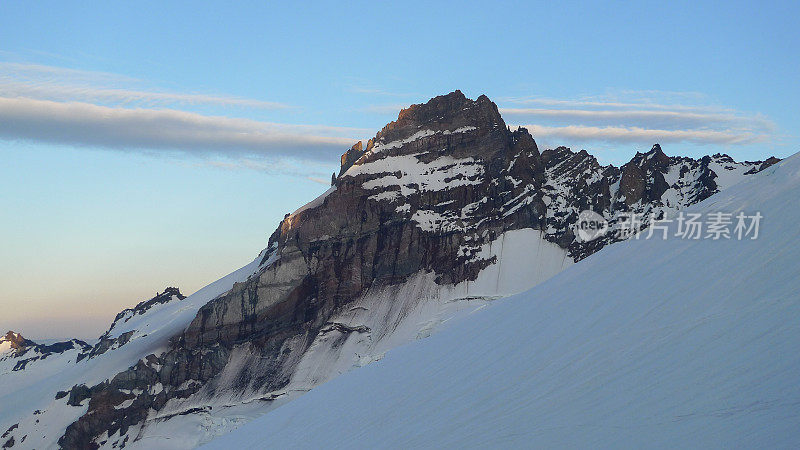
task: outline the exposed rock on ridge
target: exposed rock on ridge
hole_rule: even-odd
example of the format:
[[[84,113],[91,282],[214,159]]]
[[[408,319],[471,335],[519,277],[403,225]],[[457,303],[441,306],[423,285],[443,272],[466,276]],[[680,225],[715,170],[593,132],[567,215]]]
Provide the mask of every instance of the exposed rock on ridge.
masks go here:
[[[165,304],[174,301],[180,301],[186,298],[177,287],[167,287],[162,293],[158,293],[151,299],[138,303],[135,307],[126,309],[118,313],[108,330],[100,337],[98,342],[86,356],[90,358],[100,355],[112,348],[118,348],[126,344],[134,334],[135,330],[121,331],[125,324],[135,317],[143,315],[156,306]]]

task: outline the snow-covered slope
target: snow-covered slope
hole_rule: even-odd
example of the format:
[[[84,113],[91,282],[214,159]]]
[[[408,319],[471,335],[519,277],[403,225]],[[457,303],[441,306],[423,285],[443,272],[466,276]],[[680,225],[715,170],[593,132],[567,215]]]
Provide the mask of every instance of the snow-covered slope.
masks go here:
[[[528,229],[508,231],[481,249],[481,257],[496,258],[497,262],[484,269],[475,280],[452,285],[437,285],[434,272],[419,273],[401,284],[370,289],[346,308],[329,319],[327,325],[314,339],[289,376],[288,385],[265,393],[258,384],[237,385],[235,379],[244,366],[251,373],[258,372],[261,368],[251,349],[245,346],[234,356],[217,384],[210,385],[214,390],[203,388],[192,397],[171,402],[150,418],[144,428],[131,427],[127,434],[138,438],[129,442],[125,448],[193,448],[299,397],[318,385],[349,371],[381,359],[390,349],[430,335],[445,324],[486,306],[493,299],[518,293],[553,276],[573,264],[565,250],[544,239],[542,231]],[[124,436],[114,434],[99,440],[108,444],[124,441]]]
[[[763,218],[757,239],[688,240],[676,238],[626,241],[607,248],[523,294],[492,303],[433,336],[392,351],[383,360],[337,378],[212,443],[207,448],[362,448],[591,447],[794,448],[800,440],[800,229],[800,155],[796,155],[689,209],[695,212],[762,213]]]
[[[266,250],[251,263],[212,283],[181,301],[176,301],[154,307],[142,314],[131,314],[126,316],[129,320],[113,324],[108,336],[116,338],[123,332],[128,334],[124,345],[112,347],[101,354],[90,356],[88,352],[80,359],[78,350],[65,352],[39,360],[22,370],[13,371],[9,361],[0,361],[0,431],[4,445],[12,437],[19,448],[55,448],[64,428],[87,411],[86,401],[80,407],[67,405],[69,398],[56,393],[69,391],[75,385],[94,385],[112,377],[122,368],[135,364],[141,358],[152,353],[160,353],[168,344],[169,339],[182,330],[202,305],[230,289],[234,283],[243,281],[258,270]]]

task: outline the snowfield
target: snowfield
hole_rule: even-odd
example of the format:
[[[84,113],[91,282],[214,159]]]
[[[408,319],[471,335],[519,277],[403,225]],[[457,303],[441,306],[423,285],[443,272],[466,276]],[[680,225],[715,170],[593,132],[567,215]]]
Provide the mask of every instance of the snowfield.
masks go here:
[[[381,360],[345,374],[210,443],[206,448],[437,448],[518,447],[779,448],[797,448],[800,438],[800,157],[796,155],[692,207],[687,212],[760,212],[764,216],[757,240],[691,240],[685,239],[631,240],[610,246],[527,292],[488,304],[431,336],[391,351]]]

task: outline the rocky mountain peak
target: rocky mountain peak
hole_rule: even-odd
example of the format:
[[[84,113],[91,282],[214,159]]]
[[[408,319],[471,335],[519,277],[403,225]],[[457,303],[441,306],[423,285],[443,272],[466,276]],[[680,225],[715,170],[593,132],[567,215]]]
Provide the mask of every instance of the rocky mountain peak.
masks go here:
[[[657,144],[620,168],[602,165],[585,150],[575,152],[564,146],[541,152],[527,129],[509,130],[494,103],[484,95],[472,101],[458,90],[405,109],[365,146],[358,142],[342,155],[340,173],[327,191],[285,218],[271,236],[255,270],[200,306],[190,323],[170,339],[168,351],[149,355],[108,381],[82,390],[90,399],[88,412],[67,428],[59,443],[68,448],[88,448],[101,436],[122,435],[151,419],[176,417],[199,410],[210,411],[215,398],[266,399],[315,386],[334,374],[364,363],[363,355],[379,352],[403,330],[412,338],[425,330],[414,328],[431,318],[413,315],[424,299],[433,312],[440,309],[438,293],[466,289],[451,300],[470,302],[483,275],[496,274],[484,296],[497,296],[502,279],[502,251],[514,251],[513,235],[528,235],[537,246],[513,265],[536,266],[544,261],[560,269],[626,237],[609,235],[585,243],[576,237],[578,214],[589,209],[600,213],[612,227],[631,211],[645,218],[673,212],[704,199],[721,188],[713,181],[717,171],[730,171],[728,179],[742,176],[761,166],[762,162],[719,164],[709,159],[669,158]],[[161,294],[121,314],[93,354],[125,346],[131,336],[130,323],[147,316],[138,313],[175,296]]]
[[[656,171],[663,172],[670,163],[670,159],[662,150],[660,145],[656,143],[652,147],[648,152],[643,153],[637,152],[636,154],[628,164],[632,164],[646,171]]]
[[[106,335],[110,333],[115,326],[121,322],[126,322],[135,316],[143,314],[153,307],[173,301],[179,301],[186,298],[177,287],[166,287],[162,293],[156,292],[155,296],[148,300],[140,302],[132,308],[128,308],[118,313],[111,327],[106,333]]]
[[[0,337],[0,374],[5,370],[13,372],[25,370],[31,364],[36,365],[38,361],[44,360],[54,355],[58,355],[69,352],[76,360],[81,352],[87,352],[92,348],[87,343],[78,339],[71,339],[64,341],[47,344],[41,344],[25,338],[20,333],[12,331],[8,331],[4,336]]]
[[[718,162],[729,163],[735,163],[735,160],[730,156],[724,153],[717,153],[711,156],[712,159]]]
[[[162,293],[156,292],[155,296],[148,300],[139,303],[133,308],[124,310],[116,316],[118,319],[125,315],[125,313],[130,311],[135,314],[141,314],[156,305],[166,303],[175,299],[182,300],[187,297],[181,293],[178,287],[166,287]]]
[[[0,340],[0,345],[5,344],[12,350],[23,350],[28,347],[36,345],[36,343],[23,337],[20,333],[9,330]]]
[[[772,156],[767,159],[761,163],[757,169],[752,169],[755,170],[751,173],[756,173],[765,169],[781,161],[782,160],[774,156]]]
[[[505,124],[496,105],[484,95],[475,100],[468,99],[459,89],[448,94],[435,97],[422,104],[415,104],[400,111],[397,120],[389,123],[373,138],[376,145],[405,139],[419,132],[429,131],[433,133],[451,131],[461,128],[470,127],[487,131],[506,128]]]
[[[94,346],[90,346],[79,356],[79,360],[86,358],[91,359],[104,353],[110,349],[122,347],[127,344],[137,331],[136,326],[131,324],[141,320],[149,314],[159,314],[156,307],[173,302],[180,302],[186,298],[177,287],[166,287],[163,292],[156,292],[155,296],[147,300],[140,302],[132,308],[127,308],[118,313],[111,325]]]

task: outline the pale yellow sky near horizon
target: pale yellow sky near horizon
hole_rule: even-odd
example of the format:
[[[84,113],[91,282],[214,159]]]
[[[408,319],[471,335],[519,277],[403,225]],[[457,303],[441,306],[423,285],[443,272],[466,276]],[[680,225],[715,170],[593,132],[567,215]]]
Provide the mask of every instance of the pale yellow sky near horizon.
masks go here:
[[[250,255],[218,254],[214,257],[196,252],[191,259],[183,256],[162,257],[159,263],[148,267],[131,267],[105,261],[94,261],[82,266],[66,269],[70,261],[54,260],[50,263],[51,273],[45,277],[25,274],[15,274],[18,278],[11,283],[4,270],[0,278],[0,329],[4,333],[9,330],[15,331],[32,340],[45,339],[78,338],[84,340],[97,339],[110,325],[117,313],[153,296],[168,286],[177,286],[184,295],[189,295],[197,290],[248,263],[260,250],[254,250]],[[229,266],[230,270],[220,271],[222,266]],[[28,282],[21,283],[19,277],[24,277]]]

